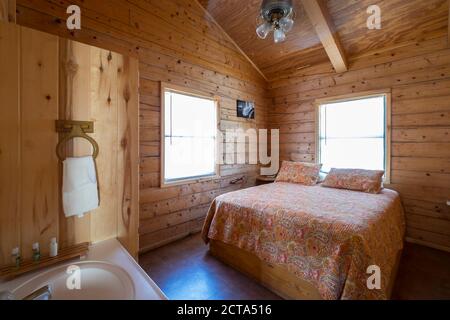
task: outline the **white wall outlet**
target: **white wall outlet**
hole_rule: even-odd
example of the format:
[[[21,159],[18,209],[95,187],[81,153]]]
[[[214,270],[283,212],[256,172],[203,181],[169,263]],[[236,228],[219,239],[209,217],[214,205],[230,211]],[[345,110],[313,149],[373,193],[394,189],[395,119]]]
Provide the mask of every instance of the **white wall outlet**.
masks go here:
[[[447,206],[450,206],[450,200],[448,201],[447,202]]]

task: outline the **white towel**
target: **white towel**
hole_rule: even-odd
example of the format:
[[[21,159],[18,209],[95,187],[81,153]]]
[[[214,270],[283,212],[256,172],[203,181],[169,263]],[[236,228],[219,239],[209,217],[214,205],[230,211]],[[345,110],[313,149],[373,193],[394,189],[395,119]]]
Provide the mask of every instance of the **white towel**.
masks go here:
[[[99,207],[99,202],[95,164],[92,156],[87,156],[89,157],[68,158],[64,161],[63,184],[63,208],[66,217],[75,216],[82,217],[85,213],[97,208]]]

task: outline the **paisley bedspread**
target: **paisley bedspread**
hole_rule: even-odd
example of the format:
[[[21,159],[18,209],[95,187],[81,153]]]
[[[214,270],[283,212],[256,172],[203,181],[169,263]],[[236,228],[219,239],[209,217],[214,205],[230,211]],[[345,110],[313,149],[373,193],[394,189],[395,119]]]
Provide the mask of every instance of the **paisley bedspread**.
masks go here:
[[[205,242],[214,239],[247,250],[266,262],[284,264],[291,272],[314,285],[324,299],[387,299],[387,286],[394,267],[398,251],[402,249],[405,229],[404,213],[399,196],[395,191],[383,189],[380,194],[373,194],[315,186],[305,186],[298,184],[280,182],[241,190],[219,196],[212,203],[201,234]],[[366,286],[369,275],[367,268],[372,265],[378,266],[381,271],[381,289],[370,289]]]

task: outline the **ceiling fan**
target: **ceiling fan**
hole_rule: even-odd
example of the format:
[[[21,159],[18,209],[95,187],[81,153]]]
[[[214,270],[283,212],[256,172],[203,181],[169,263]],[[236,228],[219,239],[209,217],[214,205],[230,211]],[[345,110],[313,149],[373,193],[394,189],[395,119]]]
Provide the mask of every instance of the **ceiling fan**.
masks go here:
[[[286,40],[286,33],[292,30],[294,24],[295,12],[293,6],[292,0],[262,0],[260,13],[257,19],[257,25],[256,32],[259,38],[266,39],[269,33],[272,31],[274,32],[274,42],[279,43]]]

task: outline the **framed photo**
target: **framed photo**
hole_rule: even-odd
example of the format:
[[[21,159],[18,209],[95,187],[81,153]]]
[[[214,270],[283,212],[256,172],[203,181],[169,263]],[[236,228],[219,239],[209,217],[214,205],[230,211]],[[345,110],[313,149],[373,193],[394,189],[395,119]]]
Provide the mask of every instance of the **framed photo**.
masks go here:
[[[255,111],[254,102],[243,101],[241,100],[237,100],[237,116],[240,117],[248,119],[254,119],[255,117]]]

